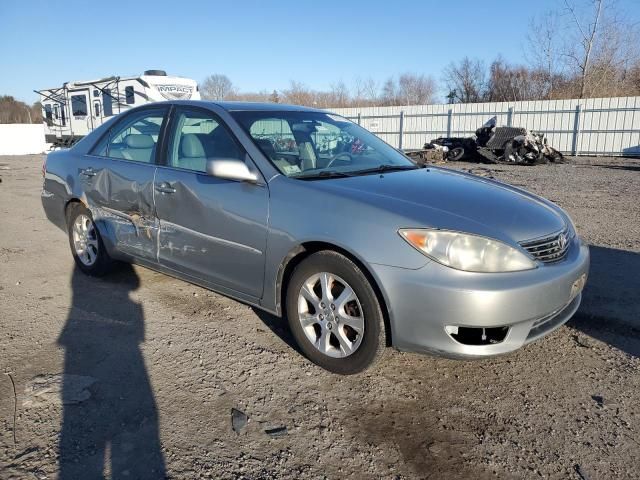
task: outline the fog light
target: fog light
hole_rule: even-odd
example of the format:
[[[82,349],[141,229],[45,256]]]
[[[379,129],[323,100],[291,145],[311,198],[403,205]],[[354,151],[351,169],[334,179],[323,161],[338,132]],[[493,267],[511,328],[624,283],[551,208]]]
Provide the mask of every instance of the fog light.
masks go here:
[[[453,339],[462,344],[467,345],[489,345],[501,343],[505,339],[509,329],[509,327],[492,327],[488,328],[482,327],[472,327],[446,326],[445,330]]]

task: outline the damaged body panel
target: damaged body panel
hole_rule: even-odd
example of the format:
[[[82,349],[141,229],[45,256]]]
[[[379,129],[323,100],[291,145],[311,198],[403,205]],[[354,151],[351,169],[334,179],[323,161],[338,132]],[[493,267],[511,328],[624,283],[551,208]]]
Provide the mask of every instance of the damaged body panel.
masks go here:
[[[157,214],[160,224],[158,259],[163,266],[178,270],[182,270],[191,275],[258,298],[262,295],[264,268],[264,253],[266,246],[268,207],[268,188],[227,181],[186,171],[171,169],[159,169],[156,178],[156,185],[164,186],[164,190],[155,192]]]
[[[111,242],[115,257],[121,255],[138,257],[148,260],[156,260],[156,249],[158,233],[158,221],[155,214],[153,182],[156,169],[154,165],[115,161],[96,157],[85,157],[84,166],[79,168],[79,178],[86,202],[96,221],[103,224],[103,230]]]

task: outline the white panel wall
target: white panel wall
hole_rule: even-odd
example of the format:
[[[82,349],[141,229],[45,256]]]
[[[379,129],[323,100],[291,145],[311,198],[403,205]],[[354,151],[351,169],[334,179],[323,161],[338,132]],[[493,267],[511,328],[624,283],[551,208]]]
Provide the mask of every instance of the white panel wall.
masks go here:
[[[399,146],[400,138],[400,116],[403,111],[402,149],[420,149],[424,143],[441,136],[469,136],[492,116],[497,116],[499,126],[511,125],[545,133],[551,145],[565,153],[589,155],[640,155],[640,97],[611,98],[510,102],[499,102],[468,104],[349,108],[328,109],[356,121],[392,145]]]
[[[44,132],[44,124],[0,124],[0,155],[18,155],[43,153],[46,148]]]

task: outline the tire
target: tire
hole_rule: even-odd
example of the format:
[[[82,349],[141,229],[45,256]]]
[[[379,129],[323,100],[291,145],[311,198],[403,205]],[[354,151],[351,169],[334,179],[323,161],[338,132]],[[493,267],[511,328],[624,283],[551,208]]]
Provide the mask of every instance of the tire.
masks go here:
[[[346,375],[358,373],[370,367],[382,357],[386,346],[386,332],[383,313],[374,289],[361,269],[350,259],[339,253],[327,250],[312,254],[295,267],[289,282],[285,299],[287,319],[292,333],[298,345],[306,357],[314,363],[331,372]],[[323,283],[329,286],[329,294],[324,294]]]
[[[463,147],[455,147],[450,150],[449,151],[447,155],[447,160],[455,161],[459,161],[465,155],[465,151]]]
[[[67,214],[67,225],[69,241],[72,254],[78,268],[85,274],[98,277],[107,274],[113,267],[115,263],[109,256],[105,248],[99,232],[93,221],[93,218],[89,210],[83,205],[79,203],[73,203],[68,207]],[[84,224],[86,236],[83,242],[82,229],[77,224]],[[80,248],[79,244],[84,245],[84,249]]]

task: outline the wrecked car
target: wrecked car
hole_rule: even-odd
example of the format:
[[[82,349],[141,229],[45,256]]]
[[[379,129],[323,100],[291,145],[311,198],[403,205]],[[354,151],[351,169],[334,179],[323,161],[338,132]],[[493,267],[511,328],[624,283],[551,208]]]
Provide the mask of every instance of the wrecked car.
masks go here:
[[[497,118],[493,117],[478,129],[473,137],[440,137],[429,143],[448,147],[447,160],[455,161],[464,159],[479,160],[489,163],[504,164],[513,164],[532,165],[550,163],[564,163],[563,154],[550,146],[544,134],[519,127],[497,127]]]
[[[67,233],[76,268],[88,275],[103,276],[123,262],[131,262],[193,283],[287,319],[293,337],[307,358],[328,370],[342,374],[358,373],[379,360],[387,347],[459,358],[479,358],[511,352],[550,333],[566,322],[578,309],[589,266],[589,253],[566,212],[549,201],[528,192],[492,180],[436,167],[422,168],[371,133],[340,116],[305,107],[234,102],[169,101],[141,106],[116,116],[69,149],[51,152],[46,159],[41,200],[48,219]]]

